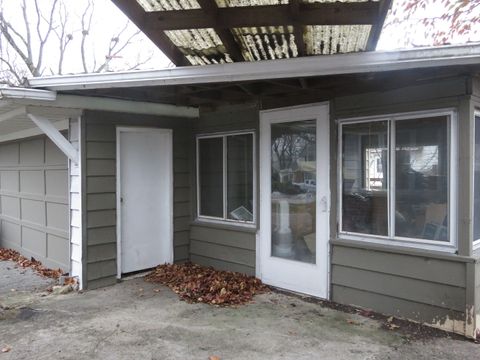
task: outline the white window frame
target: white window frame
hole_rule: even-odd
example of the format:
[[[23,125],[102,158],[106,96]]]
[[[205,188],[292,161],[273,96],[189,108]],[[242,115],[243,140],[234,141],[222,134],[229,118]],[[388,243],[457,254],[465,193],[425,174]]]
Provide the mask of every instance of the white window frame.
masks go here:
[[[476,122],[476,117],[480,117],[480,110],[475,109],[473,119],[473,133],[474,138],[472,163],[472,182],[473,194],[475,194],[475,178],[476,146],[475,140]],[[475,250],[480,249],[480,239],[477,239],[473,238],[473,250]],[[475,216],[475,199],[473,195],[472,208],[472,215]],[[474,225],[474,219],[472,222],[472,228]]]
[[[256,135],[254,130],[246,130],[244,131],[225,132],[208,134],[201,134],[196,136],[196,196],[197,206],[196,217],[197,221],[221,224],[228,224],[238,226],[242,226],[250,228],[254,228],[256,225],[257,209],[257,186],[256,181],[257,177],[256,154]],[[252,135],[252,153],[253,177],[252,181],[253,187],[253,212],[253,221],[244,221],[232,219],[228,219],[227,208],[227,170],[227,138],[233,136],[237,136],[239,135]],[[201,200],[200,195],[199,143],[203,139],[207,139],[210,138],[222,138],[223,150],[223,217],[218,217],[203,215],[200,214],[200,204]]]
[[[457,194],[458,154],[457,135],[458,119],[456,109],[445,109],[387,114],[385,115],[350,118],[337,120],[338,128],[338,156],[337,163],[338,183],[338,194],[337,198],[338,204],[337,218],[338,222],[338,237],[342,239],[360,241],[385,245],[407,247],[429,250],[435,250],[453,253],[457,251],[457,212],[458,205]],[[391,151],[395,146],[395,123],[399,121],[433,117],[448,116],[447,126],[449,159],[448,199],[449,213],[449,242],[416,238],[408,238],[395,236],[395,192],[391,190],[395,188],[395,151]],[[358,233],[343,231],[342,221],[343,205],[342,199],[343,189],[343,173],[342,160],[343,156],[342,129],[343,125],[369,122],[388,121],[388,128],[388,148],[390,152],[387,183],[388,187],[387,203],[388,211],[388,236]]]

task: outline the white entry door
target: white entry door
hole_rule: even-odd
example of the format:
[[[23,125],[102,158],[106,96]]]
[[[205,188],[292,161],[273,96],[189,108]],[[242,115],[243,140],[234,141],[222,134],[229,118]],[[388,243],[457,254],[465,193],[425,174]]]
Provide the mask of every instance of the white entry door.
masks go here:
[[[260,134],[260,197],[260,232],[258,262],[258,276],[266,283],[281,288],[328,299],[330,190],[329,187],[329,112],[327,103],[266,111],[261,113]]]
[[[173,172],[172,147],[172,131],[167,129],[141,128],[126,128],[117,128],[117,193],[118,275],[151,268],[163,263],[169,263],[173,261]]]

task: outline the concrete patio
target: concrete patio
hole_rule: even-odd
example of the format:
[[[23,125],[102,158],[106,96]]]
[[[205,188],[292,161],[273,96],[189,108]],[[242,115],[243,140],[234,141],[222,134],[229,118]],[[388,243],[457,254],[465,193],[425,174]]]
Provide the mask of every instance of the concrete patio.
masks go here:
[[[211,356],[217,356],[221,359],[439,359],[459,359],[480,357],[480,345],[457,338],[425,338],[421,340],[410,339],[398,330],[384,330],[380,321],[323,307],[319,303],[305,301],[295,296],[274,293],[258,296],[253,304],[236,308],[223,308],[200,304],[188,304],[178,300],[177,295],[165,287],[144,282],[142,278],[136,278],[105,289],[62,295],[46,295],[43,291],[50,283],[44,282],[25,291],[11,291],[12,284],[0,286],[0,348],[10,347],[10,351],[0,354],[0,359],[207,359]],[[2,269],[0,282],[6,282],[4,274],[9,273],[8,279],[16,278],[35,282],[43,280],[28,272],[23,274],[12,266],[5,270],[9,262],[0,262]]]

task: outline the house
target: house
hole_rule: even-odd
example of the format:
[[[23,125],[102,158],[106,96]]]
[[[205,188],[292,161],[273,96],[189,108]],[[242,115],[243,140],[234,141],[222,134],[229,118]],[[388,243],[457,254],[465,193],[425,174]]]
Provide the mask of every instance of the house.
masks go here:
[[[329,32],[329,40],[302,47],[288,41],[289,59],[235,62],[240,56],[249,61],[263,53],[280,54],[272,43],[296,33],[275,33],[276,20],[260,31],[274,31],[256,42],[240,31],[224,32],[227,22],[244,29],[260,19],[253,5],[244,8],[245,18],[234,17],[232,8],[213,9],[223,15],[200,17],[208,8],[183,10],[141,9],[157,2],[114,1],[164,49],[179,65],[216,63],[208,66],[182,66],[170,69],[100,74],[55,76],[29,80],[30,88],[0,88],[0,243],[77,276],[83,288],[91,289],[113,284],[125,274],[144,270],[165,262],[192,262],[255,275],[273,286],[341,303],[359,306],[474,337],[480,334],[480,186],[480,113],[480,44],[387,52],[365,52],[378,35],[378,21],[362,33],[358,27],[342,33],[332,24],[307,29],[308,38]],[[302,5],[299,11],[331,10],[340,5],[338,22],[369,18],[365,13],[383,13],[379,2]],[[220,45],[206,48],[186,40],[207,35],[199,30],[177,30],[193,23],[222,35]],[[226,52],[231,34],[246,42],[234,40],[241,50]],[[270,5],[282,16],[293,10],[282,5]],[[339,51],[345,43],[352,47]]]

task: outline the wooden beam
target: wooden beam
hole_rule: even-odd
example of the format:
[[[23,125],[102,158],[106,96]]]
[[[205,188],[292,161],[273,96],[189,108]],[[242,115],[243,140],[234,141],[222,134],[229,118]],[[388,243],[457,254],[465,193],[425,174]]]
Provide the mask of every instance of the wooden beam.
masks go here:
[[[390,9],[393,0],[380,0],[378,10],[377,19],[372,26],[367,42],[366,49],[368,51],[375,51],[382,29],[389,9]]]
[[[136,1],[132,0],[111,0],[135,25],[146,34],[155,45],[177,66],[187,66],[191,64],[185,56],[173,43],[164,32],[157,29],[151,29],[145,26],[144,25],[147,13],[144,10]]]
[[[290,0],[290,7],[291,15],[294,21],[293,25],[294,29],[295,44],[296,44],[298,52],[298,56],[305,56],[306,52],[305,51],[305,46],[303,34],[303,27],[301,23],[301,17],[299,9],[300,5],[300,0]]]
[[[298,3],[298,15],[293,18],[290,5],[273,5],[218,8],[214,14],[208,14],[203,9],[160,11],[145,13],[145,22],[141,25],[141,29],[150,31],[209,28],[231,28],[291,25],[295,23],[299,25],[334,25],[375,24],[379,11],[379,2],[368,1],[351,3],[342,2],[328,3]],[[112,0],[116,3],[120,1],[124,2],[128,0]]]
[[[230,55],[231,59],[236,62],[244,61],[240,48],[235,40],[233,35],[229,29],[220,27],[214,27],[214,29],[217,34],[226,48],[226,52]],[[217,17],[219,8],[214,0],[197,0],[205,13],[210,16]]]
[[[46,118],[42,116],[33,114],[28,111],[27,115],[38,128],[41,129],[44,134],[71,160],[76,164],[78,164],[79,157],[78,152],[73,146],[60,132],[51,121]]]

